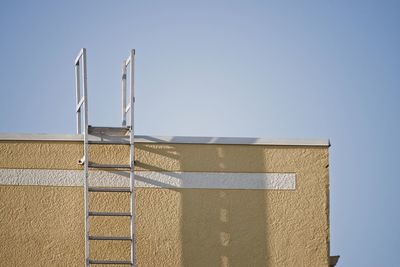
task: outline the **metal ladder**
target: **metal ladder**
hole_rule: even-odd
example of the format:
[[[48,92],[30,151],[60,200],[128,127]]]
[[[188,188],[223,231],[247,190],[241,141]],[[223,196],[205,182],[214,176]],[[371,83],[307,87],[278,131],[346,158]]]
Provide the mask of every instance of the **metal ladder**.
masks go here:
[[[131,50],[129,57],[122,63],[122,127],[93,127],[88,125],[88,108],[87,85],[87,62],[86,49],[82,48],[75,61],[76,112],[77,130],[77,134],[83,134],[84,140],[84,155],[80,162],[84,167],[84,199],[85,229],[85,266],[89,266],[92,264],[113,265],[111,264],[135,266],[135,216],[134,209],[135,205],[134,198],[134,183],[135,179],[134,168],[134,104],[135,100],[134,93],[134,70],[135,50]],[[104,144],[126,144],[130,146],[129,165],[102,164],[94,164],[89,161],[89,145]],[[90,235],[90,218],[95,216],[130,217],[130,236],[96,236]],[[100,193],[130,194],[130,212],[111,212],[93,211],[89,210],[89,194],[93,192]],[[106,240],[130,242],[130,260],[116,260],[94,259],[90,259],[90,241],[104,241]],[[129,187],[95,187],[90,185],[90,180],[89,169],[110,169],[129,170],[130,176]],[[98,135],[112,137],[96,139],[91,137],[100,136]],[[127,82],[128,73],[131,79]]]

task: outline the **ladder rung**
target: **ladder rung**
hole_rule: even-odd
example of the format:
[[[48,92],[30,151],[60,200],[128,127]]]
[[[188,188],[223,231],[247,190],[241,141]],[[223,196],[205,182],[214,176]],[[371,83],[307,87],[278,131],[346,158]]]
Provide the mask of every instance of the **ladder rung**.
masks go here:
[[[88,190],[90,192],[124,192],[129,193],[131,192],[130,188],[126,188],[118,187],[117,188],[113,187],[89,187]]]
[[[116,168],[116,169],[120,168],[129,169],[130,167],[130,165],[126,165],[110,164],[97,164],[89,163],[89,168],[102,168],[100,169],[109,168]]]
[[[108,240],[125,241],[130,241],[133,239],[130,237],[125,237],[109,236],[89,236],[89,240]]]
[[[89,212],[89,216],[120,216],[131,217],[131,214],[130,213],[120,212]]]
[[[97,140],[90,140],[89,139],[88,144],[122,144],[129,145],[130,143],[128,139],[129,136],[128,135],[126,139],[121,138],[120,140],[107,140],[103,141]]]
[[[113,260],[95,260],[89,259],[89,263],[92,264],[106,264],[104,265],[109,264],[109,265],[113,264],[126,265],[132,265],[134,264],[130,261]]]

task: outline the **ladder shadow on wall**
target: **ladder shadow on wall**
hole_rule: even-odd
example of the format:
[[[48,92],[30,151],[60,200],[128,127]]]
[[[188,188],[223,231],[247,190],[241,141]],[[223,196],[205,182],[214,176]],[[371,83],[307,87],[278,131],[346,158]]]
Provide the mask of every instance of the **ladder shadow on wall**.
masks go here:
[[[163,263],[163,257],[173,257],[177,259],[176,266],[267,266],[269,255],[267,243],[268,238],[267,217],[267,190],[196,188],[186,188],[185,180],[181,180],[181,187],[174,187],[139,176],[135,179],[163,188],[153,188],[137,189],[137,205],[151,206],[145,202],[150,199],[145,195],[154,194],[159,196],[156,210],[160,212],[158,219],[150,222],[146,219],[147,214],[137,215],[138,224],[137,235],[143,235],[150,234],[140,230],[141,220],[151,223],[147,230],[163,229],[163,233],[149,238],[139,238],[143,243],[138,245],[138,262],[140,262],[141,249],[155,249],[153,260],[149,265],[158,266]],[[250,152],[245,147],[238,147],[234,145],[223,145],[149,144],[137,144],[136,152],[139,157],[136,165],[139,170],[166,172],[178,179],[182,178],[172,172],[170,166],[152,165],[140,161],[140,154],[145,153],[156,154],[167,161],[174,162],[177,169],[172,171],[201,172],[251,172],[247,166],[251,166],[265,170],[267,160],[259,148],[251,158],[243,157],[236,152]],[[206,161],[203,165],[199,166],[198,161]],[[196,146],[195,148],[187,149],[188,146]],[[203,142],[211,141],[206,138]]]

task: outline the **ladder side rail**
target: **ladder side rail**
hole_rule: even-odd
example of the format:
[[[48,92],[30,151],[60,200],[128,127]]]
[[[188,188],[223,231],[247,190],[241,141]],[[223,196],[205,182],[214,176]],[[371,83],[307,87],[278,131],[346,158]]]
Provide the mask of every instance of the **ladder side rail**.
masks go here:
[[[131,199],[130,203],[131,221],[131,238],[132,242],[131,249],[131,258],[132,266],[136,266],[136,260],[135,262],[136,255],[135,248],[136,250],[135,241],[135,189],[134,184],[135,180],[134,165],[134,154],[135,150],[134,141],[134,110],[135,96],[134,83],[135,79],[134,75],[135,65],[134,66],[135,60],[135,51],[136,50],[132,49],[130,55],[130,60],[131,58],[130,65],[131,63],[130,73],[131,77],[130,82],[130,100],[129,98],[130,106],[130,124],[131,128],[130,135],[130,185],[131,195],[130,193]]]
[[[88,193],[89,181],[89,148],[88,141],[89,137],[88,130],[88,113],[87,80],[87,63],[86,50],[84,47],[82,50],[82,56],[83,78],[83,86],[84,108],[84,133],[83,131],[84,137],[84,197],[85,227],[85,262],[86,266],[90,266],[89,257],[90,259],[89,238],[90,229],[89,210],[89,197]]]

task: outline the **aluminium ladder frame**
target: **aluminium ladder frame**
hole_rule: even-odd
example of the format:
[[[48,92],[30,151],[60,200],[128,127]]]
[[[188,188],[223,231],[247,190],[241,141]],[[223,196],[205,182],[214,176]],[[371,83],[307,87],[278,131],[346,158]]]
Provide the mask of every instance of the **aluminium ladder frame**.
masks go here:
[[[93,264],[127,264],[133,267],[136,265],[135,240],[135,202],[134,200],[135,194],[134,180],[135,182],[134,165],[134,104],[135,100],[134,93],[134,72],[135,50],[132,49],[128,58],[123,62],[122,69],[122,128],[127,128],[126,121],[127,115],[129,115],[129,137],[130,153],[129,164],[130,180],[129,191],[122,189],[116,189],[104,191],[104,189],[96,190],[96,188],[89,189],[89,167],[95,168],[101,168],[101,164],[97,167],[95,164],[89,165],[89,142],[88,108],[87,87],[87,64],[86,49],[82,48],[75,60],[75,76],[76,98],[76,108],[77,134],[83,134],[84,144],[84,158],[80,161],[84,166],[84,202],[85,224],[85,266],[87,267]],[[130,216],[130,237],[94,237],[90,236],[90,216],[106,216],[106,212],[89,212],[89,191],[94,192],[130,192],[130,213],[114,213],[108,216]],[[131,261],[105,260],[90,260],[90,248],[89,246],[90,240],[127,240],[131,242]],[[127,96],[127,69],[130,64],[129,102],[129,105],[126,104]],[[81,74],[83,77],[83,95],[81,98]],[[113,168],[111,166],[102,165],[103,168]],[[124,165],[114,165],[115,168],[119,168]],[[83,114],[83,130],[82,127],[82,112]],[[80,67],[82,64],[82,71]]]

